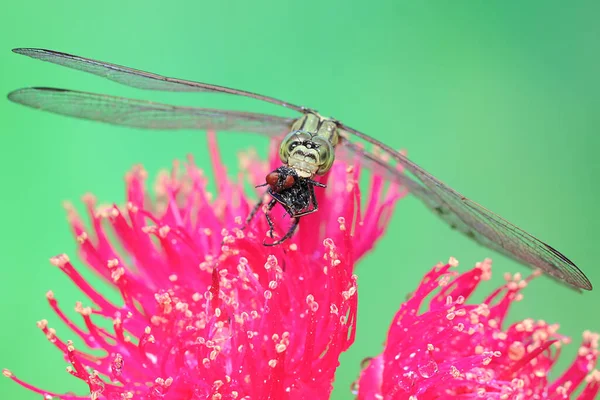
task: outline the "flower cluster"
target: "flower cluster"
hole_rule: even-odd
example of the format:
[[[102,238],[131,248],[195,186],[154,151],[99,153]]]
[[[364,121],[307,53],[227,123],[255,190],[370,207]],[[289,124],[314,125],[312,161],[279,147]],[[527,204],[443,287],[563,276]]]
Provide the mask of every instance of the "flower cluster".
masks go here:
[[[559,326],[529,319],[504,327],[507,313],[511,304],[522,299],[521,291],[532,278],[522,279],[519,274],[506,276],[507,283],[493,292],[481,304],[469,304],[468,299],[482,281],[489,279],[491,272],[491,260],[486,260],[462,275],[450,268],[458,264],[452,258],[448,264],[436,266],[426,275],[417,289],[401,307],[392,321],[383,353],[368,361],[355,385],[359,399],[488,399],[492,400],[569,399],[585,380],[585,386],[578,398],[584,400],[594,399],[600,388],[600,372],[594,368],[598,357],[598,335],[586,331],[575,360],[569,368],[553,382],[547,376],[560,355],[561,344],[568,343],[569,339],[556,333]],[[431,296],[427,305],[424,301]]]
[[[92,196],[83,197],[91,223],[89,229],[72,206],[66,208],[82,262],[121,295],[117,305],[80,274],[67,255],[52,257],[51,263],[67,274],[87,299],[75,306],[80,323],[60,306],[54,292],[47,292],[48,304],[79,340],[77,346],[43,320],[37,325],[66,358],[68,372],[86,384],[88,395],[51,393],[27,383],[6,369],[4,375],[45,398],[122,400],[127,399],[191,400],[196,399],[329,399],[340,354],[354,342],[357,316],[357,281],[353,266],[383,234],[395,205],[407,192],[376,174],[372,176],[367,198],[363,203],[358,185],[361,171],[358,160],[345,164],[339,160],[323,179],[328,189],[317,191],[319,212],[303,217],[298,233],[280,246],[263,246],[269,227],[261,212],[247,225],[243,218],[250,213],[255,203],[244,194],[245,183],[263,184],[265,175],[277,167],[277,148],[273,145],[269,162],[262,162],[252,155],[241,155],[241,169],[247,173],[234,184],[220,160],[215,135],[209,137],[217,193],[213,198],[207,189],[207,180],[191,159],[181,167],[177,162],[170,173],[160,174],[153,191],[146,190],[146,172],[137,166],[126,176],[126,205],[99,207]],[[529,319],[504,327],[509,306],[522,298],[521,290],[532,280],[508,275],[506,284],[491,293],[481,304],[470,304],[469,298],[481,282],[490,278],[491,262],[487,260],[461,275],[454,268],[458,263],[452,258],[448,264],[434,266],[399,310],[391,324],[382,354],[367,360],[353,390],[359,399],[371,400],[488,399],[511,400],[571,398],[580,387],[579,400],[595,399],[600,388],[600,372],[594,369],[598,356],[598,335],[586,331],[574,363],[552,382],[547,377],[568,338],[558,335],[557,326]],[[281,236],[290,223],[279,206],[271,213]]]
[[[113,304],[79,273],[67,255],[56,256],[50,261],[66,274],[88,299],[75,307],[83,325],[72,320],[59,304],[54,292],[47,292],[48,302],[57,315],[88,348],[103,355],[95,355],[66,340],[44,320],[37,324],[46,336],[64,355],[69,364],[68,372],[86,383],[92,399],[321,399],[329,397],[340,354],[353,343],[356,328],[357,284],[353,269],[356,261],[368,251],[382,234],[395,203],[405,194],[395,184],[385,189],[382,177],[373,176],[367,205],[362,205],[358,183],[360,167],[338,162],[324,179],[329,188],[317,192],[320,208],[318,213],[304,217],[294,238],[277,247],[262,246],[268,227],[261,213],[243,230],[244,219],[255,204],[244,194],[244,180],[232,182],[219,158],[215,135],[209,135],[217,193],[214,200],[206,188],[207,180],[190,159],[181,172],[176,164],[170,174],[163,174],[157,179],[154,201],[145,186],[146,172],[139,166],[126,176],[127,204],[123,207],[98,207],[91,196],[84,197],[92,227],[88,230],[72,206],[67,207],[68,217],[79,246],[79,256],[88,267],[119,291],[123,303]],[[252,156],[242,156],[242,168],[252,184],[263,183],[265,175],[277,166],[277,152],[274,146],[268,165]],[[49,398],[84,399],[90,396],[51,393],[27,383],[6,369],[3,374],[33,391]],[[278,206],[272,213],[279,230],[285,232],[289,223]]]

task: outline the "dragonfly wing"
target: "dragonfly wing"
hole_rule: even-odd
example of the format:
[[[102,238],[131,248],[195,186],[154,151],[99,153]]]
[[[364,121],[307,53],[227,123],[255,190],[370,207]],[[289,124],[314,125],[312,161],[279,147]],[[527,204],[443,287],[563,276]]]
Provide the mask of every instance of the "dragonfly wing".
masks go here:
[[[406,187],[429,208],[451,226],[481,244],[508,256],[528,266],[539,269],[553,277],[567,283],[573,287],[588,290],[592,289],[591,283],[582,271],[571,261],[557,250],[449,187],[399,152],[359,131],[341,125],[342,142],[353,152],[359,152],[372,168],[385,171],[386,175],[394,178]],[[417,179],[411,179],[388,162],[383,160],[371,151],[363,150],[350,140],[354,136],[372,144],[374,148],[393,159],[413,175]]]
[[[234,89],[216,85],[168,77],[127,67],[51,50],[32,48],[19,48],[13,49],[15,53],[97,75],[125,85],[137,88],[151,90],[183,92],[218,92],[248,97],[278,105],[297,111],[302,112],[302,107],[297,106],[274,98],[246,91]]]
[[[404,173],[395,166],[388,162],[379,154],[366,150],[362,144],[358,144],[347,139],[344,135],[340,144],[336,149],[336,160],[344,160],[349,166],[358,161],[362,167],[372,171],[376,171],[384,180],[393,181],[412,193],[418,192],[421,190],[426,190],[422,185]]]
[[[34,108],[58,114],[117,125],[139,128],[150,129],[176,130],[181,129],[212,129],[222,131],[251,132],[273,137],[279,136],[289,131],[294,119],[261,114],[190,107],[175,106],[148,101],[84,92],[50,88],[27,88],[17,90],[9,94],[8,98],[12,101]]]

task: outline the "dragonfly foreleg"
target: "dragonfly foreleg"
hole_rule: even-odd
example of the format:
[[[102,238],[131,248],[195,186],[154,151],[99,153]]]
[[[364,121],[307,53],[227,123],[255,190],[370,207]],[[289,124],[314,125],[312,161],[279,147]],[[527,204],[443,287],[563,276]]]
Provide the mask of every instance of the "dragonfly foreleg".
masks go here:
[[[278,202],[274,199],[272,199],[267,206],[265,212],[265,217],[269,226],[269,235],[272,239],[273,238],[274,226],[273,222],[270,216],[270,212],[273,208]]]
[[[242,228],[240,229],[244,230],[250,223],[260,209],[264,202],[264,198],[268,192],[267,190],[260,198],[248,215]],[[264,185],[259,185],[262,186]]]
[[[268,246],[274,246],[280,244],[286,240],[292,237],[296,230],[298,226],[300,218],[299,217],[295,217],[288,231],[281,239],[269,244],[270,243],[265,243],[263,240],[263,245]]]
[[[306,179],[307,182],[315,186],[322,188],[327,188],[327,185],[313,180],[311,179]]]

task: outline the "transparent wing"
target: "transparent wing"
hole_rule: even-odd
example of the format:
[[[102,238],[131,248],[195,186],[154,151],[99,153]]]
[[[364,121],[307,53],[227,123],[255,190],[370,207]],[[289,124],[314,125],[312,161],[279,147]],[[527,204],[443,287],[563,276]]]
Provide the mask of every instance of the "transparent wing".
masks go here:
[[[288,132],[294,119],[261,114],[200,108],[175,106],[148,101],[91,93],[51,88],[26,88],[17,90],[9,94],[8,98],[12,101],[34,108],[68,116],[137,128],[174,130],[181,129],[211,129],[223,131],[250,132],[263,134],[269,136],[277,136]]]
[[[51,50],[32,48],[15,48],[12,52],[41,60],[97,75],[128,86],[142,89],[180,92],[218,92],[248,97],[275,104],[297,111],[303,111],[301,107],[270,97],[246,91],[234,89],[216,85],[168,77],[119,65],[95,60]]]
[[[384,171],[387,176],[402,184],[436,214],[454,228],[481,244],[510,257],[530,267],[538,268],[551,276],[576,288],[591,290],[592,286],[585,274],[571,261],[560,252],[473,201],[470,200],[446,185],[400,153],[380,142],[352,128],[342,125],[342,141],[348,152],[359,154],[365,161],[365,166]],[[375,149],[389,156],[417,178],[412,179],[378,156],[351,141],[353,135],[373,145]]]
[[[477,242],[511,257],[529,266],[541,269],[548,274],[577,288],[592,290],[592,285],[575,264],[558,251],[447,186],[404,156],[382,143],[352,128],[340,124],[347,149],[362,156],[367,165],[378,169],[383,168],[390,177],[399,181],[433,211],[452,226]],[[64,115],[121,125],[152,129],[212,129],[262,133],[271,136],[280,134],[290,127],[294,119],[247,113],[174,106],[138,100],[88,93],[46,88],[32,88],[15,91],[9,95],[10,99],[19,103]],[[49,50],[20,48],[13,51],[20,54],[94,74],[126,85],[144,89],[171,91],[194,91],[219,92],[248,97],[279,105],[302,112],[303,108],[269,97],[249,92],[208,84],[167,77],[130,68]],[[353,135],[373,145],[400,164],[417,179],[412,179],[401,173],[374,154],[357,146],[350,140]]]

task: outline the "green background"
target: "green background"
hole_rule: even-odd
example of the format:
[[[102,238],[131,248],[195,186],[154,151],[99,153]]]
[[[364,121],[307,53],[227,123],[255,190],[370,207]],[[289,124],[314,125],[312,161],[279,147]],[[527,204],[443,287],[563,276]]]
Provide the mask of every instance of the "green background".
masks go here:
[[[24,86],[44,85],[142,97],[160,101],[291,115],[274,106],[219,95],[140,92],[85,74],[35,61],[10,53],[12,47],[45,47],[169,75],[260,92],[318,109],[395,147],[408,149],[410,157],[456,189],[556,247],[576,262],[599,289],[580,295],[545,278],[538,279],[525,292],[525,300],[512,309],[511,320],[529,317],[560,323],[562,333],[574,337],[574,343],[564,349],[559,367],[564,368],[575,354],[583,329],[600,330],[597,306],[600,301],[598,175],[600,72],[598,1],[463,2],[347,1],[173,1],[140,0],[91,2],[57,1],[12,2],[3,6],[0,29],[0,94]],[[65,118],[38,112],[0,100],[1,133],[1,289],[3,338],[0,342],[0,364],[28,381],[51,390],[85,392],[84,384],[64,372],[65,362],[34,325],[45,317],[65,336],[66,331],[45,303],[45,291],[53,289],[66,309],[81,297],[63,274],[48,264],[48,257],[75,249],[61,206],[63,199],[77,200],[89,190],[103,202],[123,200],[123,175],[132,164],[141,162],[152,172],[191,152],[203,168],[209,166],[202,132],[146,132]],[[525,267],[475,245],[447,227],[411,197],[399,205],[386,236],[358,267],[360,298],[358,335],[355,346],[342,358],[333,397],[346,399],[362,358],[379,353],[391,316],[425,271],[439,261],[455,255],[464,270],[488,255],[495,259],[494,278],[480,295],[500,284],[504,272],[528,271]],[[264,146],[264,142],[251,137],[245,141],[221,140],[229,164],[235,162],[234,150],[249,145]],[[6,379],[0,381],[1,398],[36,399]]]

